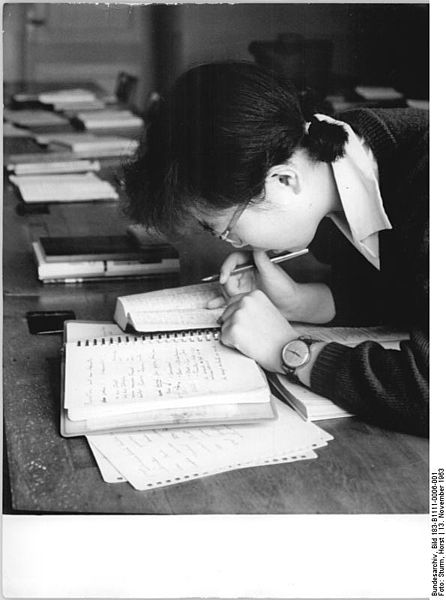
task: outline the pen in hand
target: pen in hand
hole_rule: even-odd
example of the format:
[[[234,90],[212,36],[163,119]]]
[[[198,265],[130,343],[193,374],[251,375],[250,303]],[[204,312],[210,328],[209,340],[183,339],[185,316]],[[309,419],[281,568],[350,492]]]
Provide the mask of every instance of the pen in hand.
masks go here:
[[[275,256],[270,259],[272,263],[278,263],[286,261],[296,257],[301,256],[309,252],[308,249],[302,249],[304,250],[295,251]],[[252,263],[247,263],[238,267],[231,272],[231,276],[239,273],[254,269],[256,264]],[[220,273],[205,277],[200,280],[203,282],[207,282],[218,281],[220,277]]]

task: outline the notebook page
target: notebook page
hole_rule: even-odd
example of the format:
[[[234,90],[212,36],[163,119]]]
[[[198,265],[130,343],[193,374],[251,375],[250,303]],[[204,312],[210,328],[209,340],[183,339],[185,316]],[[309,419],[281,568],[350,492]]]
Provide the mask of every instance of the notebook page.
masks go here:
[[[219,404],[235,401],[234,393],[239,394],[240,402],[265,402],[264,394],[268,388],[263,374],[255,362],[234,350],[222,345],[213,335],[193,335],[132,337],[127,336],[107,338],[86,344],[79,345],[71,343],[66,345],[66,378],[65,407],[69,412],[69,417],[76,420],[102,415],[121,414],[161,408]]]
[[[220,309],[196,309],[194,310],[182,309],[162,311],[142,311],[132,312],[130,322],[134,329],[141,332],[160,331],[173,331],[191,328],[216,328],[220,326],[217,320],[223,312],[224,308]]]
[[[178,309],[205,308],[208,301],[220,295],[220,288],[218,284],[210,283],[201,284],[171,288],[150,292],[125,296],[119,298],[125,308],[129,311],[140,310],[161,311]]]
[[[118,326],[111,322],[92,322],[86,321],[74,320],[65,322],[65,342],[76,342],[79,340],[85,340],[95,338],[108,337],[121,334],[122,332]]]
[[[306,457],[308,452],[325,445],[331,437],[318,427],[311,423],[305,422],[292,409],[274,399],[279,418],[273,421],[249,425],[231,425],[219,427],[197,427],[171,430],[163,429],[134,434],[113,434],[89,436],[89,441],[104,454],[115,467],[139,490],[169,483],[223,471],[251,466],[267,461],[273,463],[288,460],[298,460]]]

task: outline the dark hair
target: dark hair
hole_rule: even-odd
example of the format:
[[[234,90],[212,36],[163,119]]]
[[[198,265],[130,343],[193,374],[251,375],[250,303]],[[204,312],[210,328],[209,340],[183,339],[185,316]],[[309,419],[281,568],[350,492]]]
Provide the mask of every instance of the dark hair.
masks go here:
[[[208,207],[215,210],[224,209],[256,198],[262,193],[267,173],[272,166],[286,162],[298,146],[306,148],[313,159],[330,162],[341,156],[347,135],[342,127],[313,119],[308,134],[296,87],[290,82],[282,79],[276,74],[249,62],[225,62],[207,64],[192,68],[178,79],[168,97],[162,102],[146,128],[145,136],[135,159],[124,167],[124,181],[128,199],[124,209],[131,218],[142,224],[154,227],[165,233],[178,232],[187,227],[191,208]]]

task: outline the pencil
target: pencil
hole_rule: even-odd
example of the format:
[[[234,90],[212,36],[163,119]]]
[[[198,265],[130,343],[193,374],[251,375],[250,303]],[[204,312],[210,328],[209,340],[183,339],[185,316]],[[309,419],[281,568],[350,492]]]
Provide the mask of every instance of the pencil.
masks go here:
[[[275,256],[270,259],[272,263],[278,263],[286,261],[296,257],[301,256],[309,252],[308,249],[302,249],[304,250],[295,251]],[[231,272],[231,276],[238,273],[247,271],[255,268],[255,263],[247,263],[249,264],[241,265],[235,269]],[[200,280],[203,282],[210,282],[219,280],[220,276],[220,273],[205,277]]]

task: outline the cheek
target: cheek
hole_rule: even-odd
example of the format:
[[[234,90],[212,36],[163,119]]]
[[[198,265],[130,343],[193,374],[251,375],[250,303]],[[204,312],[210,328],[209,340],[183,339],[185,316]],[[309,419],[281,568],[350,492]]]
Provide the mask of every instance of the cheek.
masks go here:
[[[245,227],[239,231],[239,236],[245,245],[249,245],[255,248],[267,250],[278,249],[284,248],[291,243],[296,235],[296,231],[294,227],[290,227],[289,221],[280,219],[278,215],[271,214],[267,215],[265,214],[254,222],[250,223],[249,227]]]

